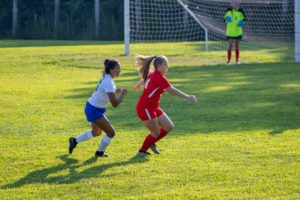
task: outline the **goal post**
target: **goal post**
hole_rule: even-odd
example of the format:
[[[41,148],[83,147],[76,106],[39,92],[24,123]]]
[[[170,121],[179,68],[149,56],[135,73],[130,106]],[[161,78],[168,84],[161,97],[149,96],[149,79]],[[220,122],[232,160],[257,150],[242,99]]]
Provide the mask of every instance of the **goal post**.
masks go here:
[[[129,49],[130,41],[130,32],[129,15],[129,11],[130,7],[128,6],[130,6],[129,1],[131,0],[124,0],[124,35],[125,51],[125,56],[129,56],[130,54],[130,47]]]

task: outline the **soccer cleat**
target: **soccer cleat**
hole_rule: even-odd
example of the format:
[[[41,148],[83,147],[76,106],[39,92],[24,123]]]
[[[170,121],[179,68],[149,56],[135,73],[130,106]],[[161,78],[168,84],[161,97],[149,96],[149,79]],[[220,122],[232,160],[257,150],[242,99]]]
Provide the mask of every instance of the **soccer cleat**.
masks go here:
[[[108,155],[103,152],[97,151],[95,153],[95,157],[110,157]]]
[[[236,63],[239,64],[241,63],[237,60]]]
[[[152,155],[148,152],[145,152],[141,150],[140,151],[139,149],[138,154],[145,156],[149,156]]]
[[[155,144],[156,143],[152,144],[152,146],[150,147],[153,152],[157,154],[160,154],[160,152],[157,148]]]
[[[71,155],[73,151],[77,144],[76,138],[72,137],[70,137],[69,140],[69,152]]]
[[[230,61],[227,61],[227,65],[231,64],[230,63]]]

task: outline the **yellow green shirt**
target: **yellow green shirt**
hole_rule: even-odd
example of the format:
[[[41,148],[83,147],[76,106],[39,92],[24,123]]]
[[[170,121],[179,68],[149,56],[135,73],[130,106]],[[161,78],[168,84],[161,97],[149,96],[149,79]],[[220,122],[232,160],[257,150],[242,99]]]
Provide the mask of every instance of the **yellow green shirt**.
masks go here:
[[[224,17],[225,24],[226,23],[227,23],[226,36],[231,37],[236,37],[241,36],[243,32],[242,31],[242,27],[240,27],[237,25],[240,20],[246,20],[243,18],[245,18],[243,9],[239,8],[236,11],[231,8],[228,8]],[[231,17],[232,21],[231,22],[227,22],[225,19],[227,16]]]

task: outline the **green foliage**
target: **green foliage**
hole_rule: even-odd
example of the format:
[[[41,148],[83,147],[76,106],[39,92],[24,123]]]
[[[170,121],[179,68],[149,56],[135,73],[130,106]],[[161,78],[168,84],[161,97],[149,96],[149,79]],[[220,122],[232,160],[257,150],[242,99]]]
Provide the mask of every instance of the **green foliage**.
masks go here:
[[[285,58],[264,53],[270,50],[254,51],[249,49],[246,57],[241,50],[242,64],[225,66],[226,52],[201,53],[191,56],[185,53],[195,46],[184,43],[172,43],[175,51],[163,52],[169,59],[169,71],[166,75],[173,86],[189,94],[195,94],[199,100],[197,104],[166,94],[162,97],[161,106],[176,126],[171,133],[157,144],[162,153],[145,158],[135,155],[148,132],[136,115],[135,105],[141,92],[132,92],[133,86],[139,79],[134,63],[134,56],[123,57],[123,44],[116,42],[70,41],[10,41],[0,41],[0,106],[0,199],[297,199],[299,195],[300,131],[300,94],[299,65]],[[78,144],[72,155],[68,155],[68,138],[82,133],[91,127],[84,117],[84,105],[94,90],[99,79],[105,58],[117,58],[121,61],[122,75],[115,80],[117,87],[126,87],[130,91],[118,108],[108,107],[107,116],[116,129],[116,136],[106,151],[112,158],[106,159],[95,159],[94,154],[100,142],[101,137]],[[150,54],[146,44],[136,44],[135,49],[139,49],[143,54]],[[162,48],[165,44],[156,43],[151,45],[151,51]]]
[[[95,15],[94,0],[59,0],[59,17],[57,39],[72,39],[74,40],[95,39]],[[54,35],[54,0],[18,0],[18,16],[17,33],[16,38],[25,39],[53,39]],[[105,40],[123,40],[123,1],[100,0],[100,39]],[[0,7],[0,38],[12,38],[12,0],[2,0]]]

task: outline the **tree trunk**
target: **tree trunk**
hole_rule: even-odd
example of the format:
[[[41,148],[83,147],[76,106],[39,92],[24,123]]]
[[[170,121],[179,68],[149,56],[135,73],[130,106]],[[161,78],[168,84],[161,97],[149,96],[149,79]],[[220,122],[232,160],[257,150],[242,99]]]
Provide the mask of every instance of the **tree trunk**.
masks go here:
[[[95,38],[98,39],[99,39],[99,23],[100,19],[99,18],[100,14],[99,9],[100,11],[100,0],[95,0]]]
[[[54,12],[54,31],[53,33],[54,39],[58,39],[57,38],[59,23],[60,7],[60,0],[55,0],[54,5],[54,9],[55,7]]]
[[[18,0],[13,0],[13,7],[12,12],[13,12],[12,27],[12,33],[14,39],[16,36],[17,31],[18,15]]]

